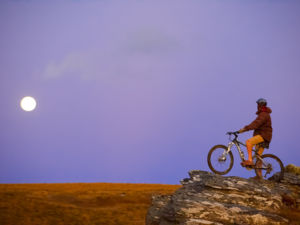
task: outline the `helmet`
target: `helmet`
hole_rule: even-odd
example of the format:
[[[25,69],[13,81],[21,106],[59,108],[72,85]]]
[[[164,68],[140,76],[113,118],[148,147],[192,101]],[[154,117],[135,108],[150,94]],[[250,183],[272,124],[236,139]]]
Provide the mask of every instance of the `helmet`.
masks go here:
[[[266,106],[267,104],[267,103],[266,99],[262,98],[260,98],[255,102],[259,105],[263,105]]]

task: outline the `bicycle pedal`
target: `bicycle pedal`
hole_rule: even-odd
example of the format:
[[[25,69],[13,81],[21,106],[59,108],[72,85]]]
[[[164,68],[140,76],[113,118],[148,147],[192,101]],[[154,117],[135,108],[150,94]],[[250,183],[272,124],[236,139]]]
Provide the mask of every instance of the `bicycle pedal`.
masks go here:
[[[248,160],[244,160],[246,161],[242,161],[241,164],[243,167],[252,167],[255,165],[253,163],[251,164],[250,165]]]

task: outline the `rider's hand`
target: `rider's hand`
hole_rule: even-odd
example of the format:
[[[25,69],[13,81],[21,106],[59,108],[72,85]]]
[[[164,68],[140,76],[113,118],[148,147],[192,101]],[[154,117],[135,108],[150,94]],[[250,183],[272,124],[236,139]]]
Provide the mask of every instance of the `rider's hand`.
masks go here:
[[[242,129],[239,130],[239,133],[242,133],[246,131],[243,127]]]

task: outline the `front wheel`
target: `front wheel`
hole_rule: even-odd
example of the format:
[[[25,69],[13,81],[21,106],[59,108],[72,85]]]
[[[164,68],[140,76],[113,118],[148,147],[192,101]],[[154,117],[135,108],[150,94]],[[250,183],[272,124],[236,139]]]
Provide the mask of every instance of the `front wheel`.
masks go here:
[[[232,169],[234,160],[232,152],[230,150],[227,155],[227,147],[223,145],[217,145],[213,147],[212,147],[209,152],[207,158],[208,165],[211,170],[215,173],[220,175],[224,175],[226,174]]]
[[[284,168],[283,164],[280,159],[276,156],[271,154],[267,154],[263,155],[259,158],[258,156],[257,158],[255,166],[255,171],[256,175],[265,179],[267,179],[274,180],[279,182],[282,178],[283,180],[284,172]]]

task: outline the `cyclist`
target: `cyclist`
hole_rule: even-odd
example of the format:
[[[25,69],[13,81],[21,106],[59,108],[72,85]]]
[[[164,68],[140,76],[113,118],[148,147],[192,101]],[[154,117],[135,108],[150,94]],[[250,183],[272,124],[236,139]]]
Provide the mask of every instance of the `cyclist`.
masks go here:
[[[243,128],[239,130],[239,133],[242,133],[246,131],[253,130],[254,130],[253,137],[247,140],[246,143],[248,154],[248,160],[246,160],[242,162],[242,166],[249,166],[253,165],[252,156],[252,149],[254,145],[258,151],[259,156],[260,154],[261,156],[264,150],[264,147],[268,147],[269,144],[272,138],[272,124],[270,115],[272,111],[268,106],[267,108],[267,103],[266,99],[262,98],[260,98],[256,101],[257,105],[257,118],[251,123]]]

